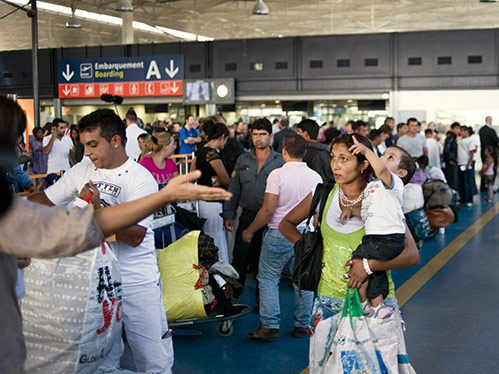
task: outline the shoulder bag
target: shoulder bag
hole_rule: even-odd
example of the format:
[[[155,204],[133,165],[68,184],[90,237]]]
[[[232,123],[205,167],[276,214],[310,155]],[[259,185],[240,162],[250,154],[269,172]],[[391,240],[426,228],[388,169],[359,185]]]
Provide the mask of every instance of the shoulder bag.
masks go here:
[[[294,244],[294,262],[292,274],[293,283],[301,290],[316,291],[320,280],[322,267],[323,243],[320,226],[322,218],[322,214],[330,192],[333,188],[335,184],[318,184],[313,196],[311,205],[306,225],[306,230],[298,241]],[[315,213],[319,205],[319,218],[314,231],[309,231],[309,225],[311,220]]]

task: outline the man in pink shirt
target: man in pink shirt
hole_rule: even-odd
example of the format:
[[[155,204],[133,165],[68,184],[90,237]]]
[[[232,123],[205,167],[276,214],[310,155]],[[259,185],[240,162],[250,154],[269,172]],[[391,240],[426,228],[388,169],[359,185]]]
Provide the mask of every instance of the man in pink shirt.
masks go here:
[[[306,150],[306,142],[301,136],[294,134],[285,137],[282,153],[285,164],[280,168],[274,170],[268,176],[263,204],[252,223],[242,234],[243,240],[250,242],[255,232],[267,225],[268,229],[264,235],[257,279],[260,287],[260,296],[259,309],[261,324],[257,330],[249,334],[250,339],[265,340],[276,338],[280,335],[280,328],[279,283],[282,271],[286,269],[291,269],[294,258],[294,252],[293,245],[280,233],[278,228],[281,220],[313,190],[322,180],[321,175],[309,168],[303,160]],[[295,328],[291,335],[298,338],[306,336],[313,300],[313,292],[307,291],[299,292],[295,286]],[[302,230],[306,227],[303,221],[300,226]]]

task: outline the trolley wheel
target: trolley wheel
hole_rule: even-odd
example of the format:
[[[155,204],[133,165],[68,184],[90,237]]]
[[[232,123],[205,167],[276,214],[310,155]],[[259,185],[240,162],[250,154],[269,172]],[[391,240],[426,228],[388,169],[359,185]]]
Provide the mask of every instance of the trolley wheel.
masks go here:
[[[232,320],[227,320],[222,322],[218,325],[217,332],[219,336],[231,336],[234,332],[234,321]]]

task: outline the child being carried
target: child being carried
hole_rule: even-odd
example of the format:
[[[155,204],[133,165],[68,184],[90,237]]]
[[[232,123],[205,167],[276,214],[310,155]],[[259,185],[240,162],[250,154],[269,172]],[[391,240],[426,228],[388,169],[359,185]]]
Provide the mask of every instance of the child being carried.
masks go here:
[[[388,318],[392,312],[391,308],[384,306],[383,302],[389,291],[388,277],[385,271],[371,271],[368,260],[390,260],[398,256],[405,247],[405,220],[402,208],[404,185],[410,181],[415,169],[415,163],[409,154],[404,150],[395,146],[389,147],[381,157],[353,137],[354,145],[349,149],[354,155],[359,153],[364,155],[374,170],[377,179],[368,183],[363,193],[362,205],[360,211],[360,217],[364,223],[365,233],[362,242],[352,254],[352,258],[362,259],[365,271],[368,275],[367,281],[359,289],[359,295],[363,304],[364,315],[380,318]],[[343,221],[352,215],[352,211],[347,209],[342,215],[341,220]],[[340,188],[340,203],[346,206],[342,192]]]

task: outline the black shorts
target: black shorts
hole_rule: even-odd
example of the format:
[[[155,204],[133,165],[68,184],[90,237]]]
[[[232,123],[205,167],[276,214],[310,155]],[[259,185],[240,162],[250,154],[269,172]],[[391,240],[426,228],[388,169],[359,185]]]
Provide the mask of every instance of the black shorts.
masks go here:
[[[384,260],[389,260],[395,258],[402,252],[405,247],[405,234],[390,234],[388,235],[365,235],[362,240],[362,242],[353,253],[351,258],[362,258]],[[383,299],[387,297],[389,290],[388,279],[385,271],[376,271],[368,277],[367,296],[369,300],[373,299],[379,295],[383,295]]]

